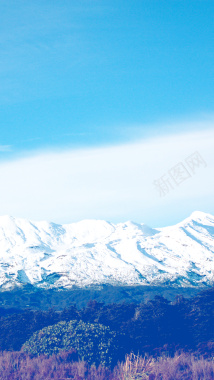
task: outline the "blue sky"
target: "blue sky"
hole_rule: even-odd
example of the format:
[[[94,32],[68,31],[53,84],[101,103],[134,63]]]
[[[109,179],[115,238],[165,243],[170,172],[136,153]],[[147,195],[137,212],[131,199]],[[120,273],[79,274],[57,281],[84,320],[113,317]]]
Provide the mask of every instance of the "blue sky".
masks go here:
[[[22,1],[9,1],[0,3],[0,124],[1,128],[0,149],[0,162],[4,163],[8,160],[15,160],[41,152],[62,151],[114,146],[189,131],[193,134],[202,129],[213,128],[214,83],[214,2],[206,0],[152,0],[120,1],[116,0]],[[108,218],[114,220],[140,218],[135,212],[129,211],[126,215],[120,214],[114,215],[113,209]],[[169,215],[164,218],[163,223],[172,222],[178,220]],[[90,216],[81,212],[74,215],[74,220]],[[68,221],[68,216],[64,217],[62,212],[55,220]],[[177,162],[167,156],[166,161],[173,166]],[[160,174],[169,168],[166,164],[159,168]],[[198,203],[207,211],[213,207]],[[106,219],[104,210],[98,217]],[[32,212],[28,217],[40,217]],[[14,207],[14,213],[23,214]],[[192,208],[197,208],[197,200]],[[172,212],[176,214],[176,206]],[[51,217],[47,212],[47,219]],[[186,157],[181,155],[180,160]]]

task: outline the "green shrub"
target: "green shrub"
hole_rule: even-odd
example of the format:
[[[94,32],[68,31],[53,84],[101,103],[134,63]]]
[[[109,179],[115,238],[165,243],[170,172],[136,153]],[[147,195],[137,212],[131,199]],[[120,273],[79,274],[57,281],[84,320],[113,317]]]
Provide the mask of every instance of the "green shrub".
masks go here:
[[[36,355],[43,354],[50,355],[59,353],[62,350],[69,350],[74,349],[77,351],[79,359],[87,361],[90,364],[109,366],[114,364],[117,356],[118,348],[118,343],[117,333],[109,329],[111,328],[96,323],[92,324],[74,320],[67,322],[63,321],[51,326],[43,328],[42,330],[35,332],[31,338],[21,347],[23,351]]]

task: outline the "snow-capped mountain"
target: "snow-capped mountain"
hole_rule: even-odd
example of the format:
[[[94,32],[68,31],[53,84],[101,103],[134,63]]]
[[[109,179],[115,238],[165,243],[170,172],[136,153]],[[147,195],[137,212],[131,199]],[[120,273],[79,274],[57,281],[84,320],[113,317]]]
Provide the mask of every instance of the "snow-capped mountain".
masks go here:
[[[28,283],[43,288],[82,286],[93,284],[150,285],[198,286],[214,284],[214,219],[212,215],[201,212],[194,212],[190,217],[173,226],[155,229],[151,228],[146,225],[130,222],[115,224],[100,220],[86,220],[76,223],[61,225],[45,222],[32,222],[27,220],[5,216],[0,217],[0,284],[1,290]]]

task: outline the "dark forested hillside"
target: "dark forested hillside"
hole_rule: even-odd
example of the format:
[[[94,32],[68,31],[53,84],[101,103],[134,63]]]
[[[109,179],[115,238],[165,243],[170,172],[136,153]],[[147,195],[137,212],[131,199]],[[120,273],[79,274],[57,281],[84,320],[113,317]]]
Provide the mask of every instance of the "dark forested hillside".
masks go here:
[[[187,299],[182,296],[177,296],[173,303],[161,296],[157,296],[153,299],[146,302],[136,303],[119,303],[105,304],[92,299],[85,307],[78,309],[75,304],[61,310],[50,309],[47,311],[26,309],[15,313],[2,316],[0,320],[0,346],[1,350],[20,350],[23,344],[32,337],[35,332],[62,322],[77,321],[95,326],[99,325],[108,327],[107,331],[104,327],[102,331],[117,332],[117,342],[120,352],[127,353],[133,352],[142,354],[147,353],[155,355],[164,350],[170,353],[174,353],[177,349],[194,350],[198,350],[202,353],[208,354],[213,352],[214,332],[214,288],[203,291],[193,298]],[[60,328],[57,328],[59,335],[56,339],[60,339]],[[81,334],[85,335],[82,330]]]

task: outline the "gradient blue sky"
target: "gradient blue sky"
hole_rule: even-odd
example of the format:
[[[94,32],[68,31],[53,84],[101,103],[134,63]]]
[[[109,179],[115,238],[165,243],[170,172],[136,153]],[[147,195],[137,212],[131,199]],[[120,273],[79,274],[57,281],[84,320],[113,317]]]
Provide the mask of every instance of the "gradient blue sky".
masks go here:
[[[207,121],[213,120],[214,100],[214,0],[101,0],[72,0],[12,1],[0,2],[0,124],[1,128],[0,147],[0,161],[14,160],[23,155],[41,151],[61,150],[118,145],[149,138],[182,132],[200,130]],[[167,165],[160,168],[160,175],[168,169]],[[119,220],[121,215],[112,215],[112,220]],[[132,219],[132,213],[127,214],[127,219]],[[177,164],[172,160],[169,165]],[[175,219],[169,217],[166,222]],[[104,212],[100,217],[106,218]],[[63,214],[59,219],[63,222]],[[186,158],[181,155],[180,160]]]

